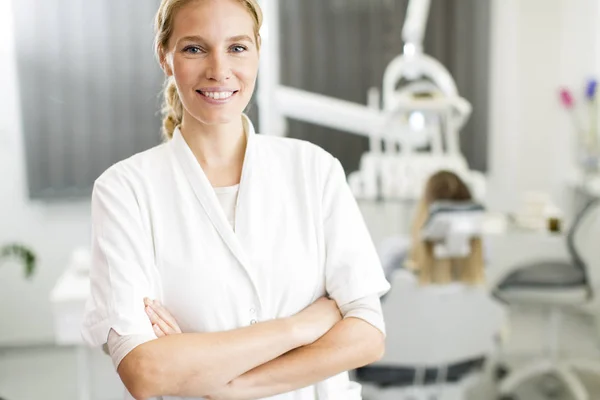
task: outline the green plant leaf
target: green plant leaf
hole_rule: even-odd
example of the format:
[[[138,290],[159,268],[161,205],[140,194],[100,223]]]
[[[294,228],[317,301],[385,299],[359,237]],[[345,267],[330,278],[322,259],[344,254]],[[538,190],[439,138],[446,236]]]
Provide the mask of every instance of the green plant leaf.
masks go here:
[[[25,269],[25,277],[30,280],[35,271],[37,262],[36,261],[36,256],[30,249],[23,245],[17,244],[11,244],[5,246],[0,249],[0,261],[5,258],[15,258],[24,265]]]

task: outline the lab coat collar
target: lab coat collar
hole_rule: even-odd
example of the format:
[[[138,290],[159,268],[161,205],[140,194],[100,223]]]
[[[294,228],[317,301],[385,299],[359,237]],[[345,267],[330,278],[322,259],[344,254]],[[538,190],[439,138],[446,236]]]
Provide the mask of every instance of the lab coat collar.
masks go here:
[[[252,171],[251,167],[255,132],[252,123],[246,115],[242,115],[244,130],[247,136],[247,141],[236,207],[235,233],[228,221],[215,192],[200,164],[189,147],[178,127],[175,130],[169,144],[171,151],[176,163],[181,167],[198,200],[222,239],[239,262],[246,272],[254,287],[257,296],[260,300],[255,272],[249,262],[249,258],[243,248],[239,237],[245,233],[249,227],[244,224],[246,218],[240,217],[240,204],[248,197],[249,183]]]

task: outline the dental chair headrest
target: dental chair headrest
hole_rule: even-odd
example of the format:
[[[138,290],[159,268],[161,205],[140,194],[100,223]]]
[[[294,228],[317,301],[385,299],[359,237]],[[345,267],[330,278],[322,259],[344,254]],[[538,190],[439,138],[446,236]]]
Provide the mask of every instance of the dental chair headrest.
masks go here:
[[[434,242],[434,257],[441,259],[467,257],[471,252],[470,240],[474,238],[481,237],[483,233],[483,221],[485,210],[482,205],[472,202],[462,202],[440,201],[432,204],[429,209],[429,216],[421,232],[421,238],[426,241]]]

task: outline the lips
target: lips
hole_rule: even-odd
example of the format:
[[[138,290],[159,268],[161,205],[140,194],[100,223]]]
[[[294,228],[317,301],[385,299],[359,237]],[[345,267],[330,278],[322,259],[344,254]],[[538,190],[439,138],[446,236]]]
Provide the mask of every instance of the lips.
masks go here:
[[[220,89],[218,90],[197,90],[196,92],[200,94],[201,95],[214,100],[226,100],[230,98],[238,92],[237,90],[224,90]]]

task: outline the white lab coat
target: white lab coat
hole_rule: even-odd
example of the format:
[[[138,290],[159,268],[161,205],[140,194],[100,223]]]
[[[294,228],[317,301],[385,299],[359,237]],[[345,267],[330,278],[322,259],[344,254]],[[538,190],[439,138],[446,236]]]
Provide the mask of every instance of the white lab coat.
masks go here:
[[[172,140],[114,165],[96,181],[92,198],[93,241],[92,247],[91,296],[88,301],[82,334],[88,343],[95,346],[105,343],[111,327],[120,335],[153,333],[143,306],[143,297],[159,298],[176,319],[184,332],[209,332],[229,330],[272,319],[294,315],[326,293],[340,305],[374,294],[380,296],[389,290],[376,252],[339,162],[322,149],[303,141],[255,134],[248,120],[248,138],[236,209],[235,232],[227,220],[211,185],[180,132],[176,130]],[[312,387],[273,397],[278,400],[341,400],[360,399],[360,389],[350,383],[346,372]]]

